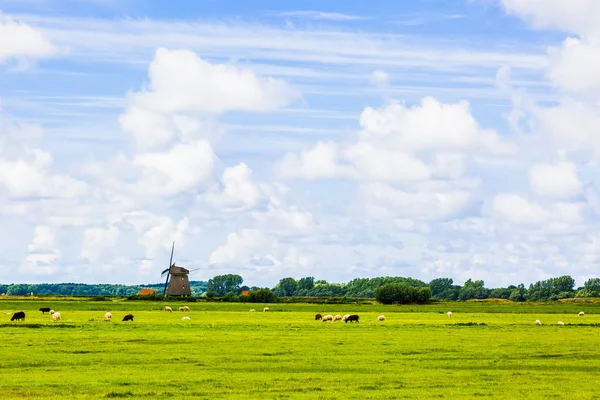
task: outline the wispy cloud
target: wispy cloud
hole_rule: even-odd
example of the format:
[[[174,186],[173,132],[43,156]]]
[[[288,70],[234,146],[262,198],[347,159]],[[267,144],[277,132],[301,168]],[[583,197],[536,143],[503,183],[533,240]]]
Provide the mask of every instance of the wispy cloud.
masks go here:
[[[410,26],[415,26],[424,25],[444,21],[461,19],[465,18],[465,15],[459,14],[438,15],[432,14],[426,14],[422,15],[418,15],[410,16],[405,18],[392,21],[395,25]]]
[[[314,19],[320,20],[341,21],[348,21],[365,19],[364,17],[342,13],[334,12],[330,12],[314,11],[307,10],[303,11],[295,11],[281,12],[277,14],[285,17],[294,17]]]

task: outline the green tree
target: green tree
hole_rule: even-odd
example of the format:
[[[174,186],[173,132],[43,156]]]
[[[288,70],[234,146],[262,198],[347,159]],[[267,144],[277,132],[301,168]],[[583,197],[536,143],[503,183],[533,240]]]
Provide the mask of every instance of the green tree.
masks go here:
[[[256,290],[252,290],[248,296],[247,301],[251,303],[273,303],[277,301],[277,297],[274,292],[267,288]]]
[[[315,278],[313,277],[303,277],[305,278],[301,278],[298,282],[298,290],[305,290],[309,291],[309,290],[313,289],[315,282]]]
[[[213,291],[218,296],[223,296],[230,291],[236,294],[240,294],[240,288],[243,282],[243,278],[239,275],[233,274],[228,274],[224,275],[219,275],[214,277],[208,281],[208,291]]]
[[[277,286],[277,294],[280,296],[293,296],[298,289],[298,282],[294,278],[288,277],[280,280]]]
[[[396,302],[403,304],[415,303],[417,300],[417,289],[406,283],[393,283],[389,284],[386,284],[379,287],[375,290],[375,297],[378,302],[385,304],[391,304]]]

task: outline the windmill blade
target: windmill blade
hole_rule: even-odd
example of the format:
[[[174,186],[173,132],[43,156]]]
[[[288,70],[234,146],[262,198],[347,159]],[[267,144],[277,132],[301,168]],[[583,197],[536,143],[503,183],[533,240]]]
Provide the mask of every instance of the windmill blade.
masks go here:
[[[203,269],[201,268],[197,268],[195,269],[189,270],[189,272],[197,271],[198,270]]]
[[[174,251],[174,242],[173,240],[172,250],[169,264],[169,268],[162,272],[165,273],[165,271],[169,272],[166,279],[163,294],[163,296],[166,296],[167,288],[170,275],[170,271],[173,264],[172,263]]]
[[[166,269],[161,272],[161,277],[164,276],[168,271],[169,273],[170,268],[168,268]]]
[[[172,249],[169,265],[169,269],[172,265],[174,250],[174,242],[173,240]]]

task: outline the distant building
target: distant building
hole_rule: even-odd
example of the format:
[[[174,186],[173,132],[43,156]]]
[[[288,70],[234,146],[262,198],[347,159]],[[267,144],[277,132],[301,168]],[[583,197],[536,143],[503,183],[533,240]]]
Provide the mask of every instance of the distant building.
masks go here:
[[[243,295],[247,295],[245,296],[249,295],[250,291],[251,290],[245,290],[241,291],[242,296]]]
[[[156,293],[154,289],[141,289],[138,293],[139,296],[154,295],[156,295]]]

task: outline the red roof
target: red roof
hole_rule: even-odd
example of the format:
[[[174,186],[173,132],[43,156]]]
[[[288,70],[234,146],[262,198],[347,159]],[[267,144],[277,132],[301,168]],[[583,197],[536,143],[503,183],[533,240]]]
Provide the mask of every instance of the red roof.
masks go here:
[[[138,295],[155,295],[156,293],[154,289],[141,289],[138,293]]]

